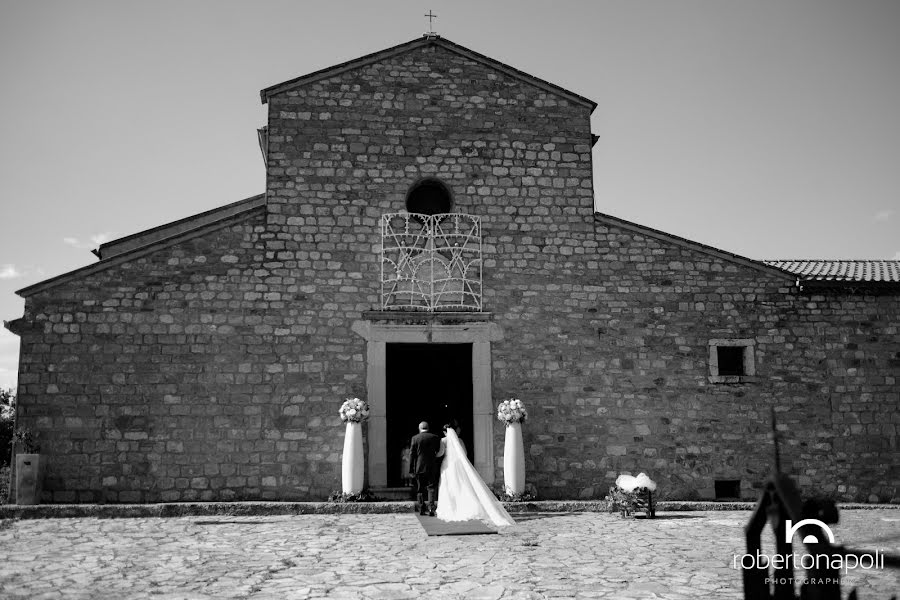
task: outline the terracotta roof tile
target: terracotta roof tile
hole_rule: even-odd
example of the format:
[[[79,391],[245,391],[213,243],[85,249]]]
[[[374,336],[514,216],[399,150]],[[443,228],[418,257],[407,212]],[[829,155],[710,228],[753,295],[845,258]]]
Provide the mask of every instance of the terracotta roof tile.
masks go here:
[[[769,265],[787,271],[807,281],[862,282],[900,283],[900,260],[816,260],[805,259],[801,260],[774,260],[762,261]]]

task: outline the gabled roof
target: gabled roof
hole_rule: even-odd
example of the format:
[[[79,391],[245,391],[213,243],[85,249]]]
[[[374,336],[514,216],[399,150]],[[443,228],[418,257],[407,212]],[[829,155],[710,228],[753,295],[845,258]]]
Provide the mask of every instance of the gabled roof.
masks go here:
[[[793,283],[797,281],[795,277],[783,270],[769,265],[762,261],[754,260],[723,250],[668,233],[605,214],[597,212],[594,215],[595,221],[602,224],[615,226],[630,231],[699,252],[736,264],[754,269],[786,280]]]
[[[562,96],[572,101],[590,107],[592,112],[596,107],[596,103],[584,97],[491,58],[476,52],[436,35],[426,35],[420,38],[296,78],[265,88],[260,93],[262,103],[266,104],[271,96],[317,81],[327,78],[380,61],[429,46],[437,46],[484,65],[488,67],[545,90]]]
[[[19,296],[28,297],[61,284],[99,272],[128,261],[143,257],[156,251],[231,225],[235,224],[265,213],[265,195],[259,195],[131,235],[102,245],[95,253],[102,259],[97,262],[34,284],[16,291]]]
[[[870,287],[897,289],[900,285],[900,260],[754,260],[678,236],[601,213],[594,213],[595,221],[602,224],[611,225],[717,257],[721,259],[782,277],[805,287],[839,287],[843,288]]]
[[[900,260],[829,260],[795,259],[793,260],[769,260],[764,263],[791,273],[797,276],[805,282],[862,283],[900,283]]]
[[[142,247],[157,241],[169,238],[179,233],[192,230],[202,226],[257,207],[265,205],[265,194],[260,194],[242,200],[219,207],[130,235],[102,244],[94,253],[102,260],[108,259],[136,248]]]

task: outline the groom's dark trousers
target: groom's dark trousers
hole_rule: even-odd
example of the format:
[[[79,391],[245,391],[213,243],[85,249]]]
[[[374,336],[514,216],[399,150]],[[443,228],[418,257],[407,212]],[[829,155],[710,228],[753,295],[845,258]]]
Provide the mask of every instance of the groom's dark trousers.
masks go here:
[[[427,495],[429,513],[433,514],[435,510],[436,485],[439,474],[439,462],[436,456],[440,449],[440,438],[436,435],[426,432],[421,432],[412,438],[410,448],[410,475],[416,480],[416,508],[420,514],[425,514],[425,499]]]

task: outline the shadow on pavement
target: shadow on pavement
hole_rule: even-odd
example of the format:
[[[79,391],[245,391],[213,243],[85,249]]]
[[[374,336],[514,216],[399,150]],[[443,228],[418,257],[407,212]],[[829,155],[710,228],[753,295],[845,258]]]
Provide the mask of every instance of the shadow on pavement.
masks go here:
[[[193,525],[223,525],[227,524],[250,525],[265,525],[278,521],[272,520],[261,521],[239,520],[205,520],[203,521],[195,521]],[[285,519],[280,520],[285,522]]]
[[[534,520],[583,514],[576,512],[546,512],[544,513],[512,513],[511,515],[516,522],[522,522]]]
[[[543,513],[513,513],[511,516],[518,522],[522,522],[540,519],[578,515],[585,513],[577,512],[545,512]],[[650,520],[695,519],[703,519],[709,517],[706,515],[680,514],[657,514],[654,519],[650,519],[644,515],[635,515],[634,520]],[[598,514],[615,516],[614,513],[595,513]]]
[[[639,520],[659,520],[682,519],[700,519],[707,518],[707,515],[676,514],[657,514],[653,519],[649,519],[649,518],[643,515],[636,516],[635,518]]]

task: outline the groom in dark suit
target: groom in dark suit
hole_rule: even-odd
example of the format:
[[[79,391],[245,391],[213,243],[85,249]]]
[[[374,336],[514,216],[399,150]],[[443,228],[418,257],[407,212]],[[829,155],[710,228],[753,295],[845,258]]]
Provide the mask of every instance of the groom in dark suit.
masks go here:
[[[420,515],[425,515],[425,495],[427,490],[429,516],[435,516],[435,507],[436,484],[439,474],[439,463],[437,458],[440,448],[440,437],[429,432],[429,424],[423,421],[419,425],[419,433],[412,438],[410,448],[410,476],[416,481],[416,509]]]

